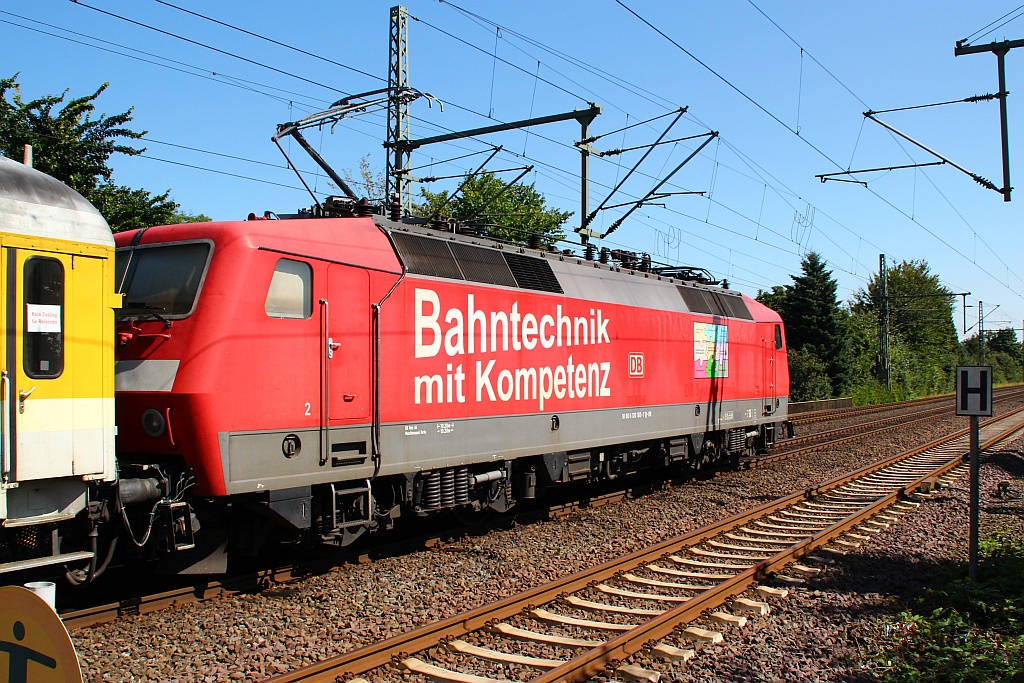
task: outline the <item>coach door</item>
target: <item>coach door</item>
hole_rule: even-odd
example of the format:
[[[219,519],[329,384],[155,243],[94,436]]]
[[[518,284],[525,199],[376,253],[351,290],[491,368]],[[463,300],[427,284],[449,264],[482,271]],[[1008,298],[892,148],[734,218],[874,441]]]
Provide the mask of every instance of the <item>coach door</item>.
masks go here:
[[[326,407],[330,422],[369,418],[371,405],[371,365],[369,279],[368,273],[363,269],[332,264],[328,270],[328,297],[321,305],[326,307],[325,353],[326,357],[327,381]]]
[[[103,472],[103,445],[101,391],[103,367],[102,329],[103,319],[102,259],[52,252],[7,248],[4,252],[6,295],[4,317],[6,330],[2,392],[4,400],[4,443],[14,479],[22,481]]]

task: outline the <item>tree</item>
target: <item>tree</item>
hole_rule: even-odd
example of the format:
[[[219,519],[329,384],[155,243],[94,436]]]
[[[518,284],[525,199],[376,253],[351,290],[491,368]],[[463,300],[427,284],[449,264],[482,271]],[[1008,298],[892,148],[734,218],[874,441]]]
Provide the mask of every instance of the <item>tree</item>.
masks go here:
[[[147,132],[137,132],[124,127],[132,119],[131,110],[111,116],[103,114],[94,119],[95,101],[110,84],[104,83],[93,94],[65,101],[68,90],[60,95],[48,95],[27,102],[23,101],[16,75],[0,80],[0,151],[9,158],[20,159],[26,144],[33,146],[33,166],[72,187],[97,207],[115,232],[165,222],[176,215],[179,205],[168,198],[169,192],[155,196],[146,191],[113,184],[109,159],[115,152],[133,156],[145,151],[119,141],[141,139]]]
[[[993,372],[993,382],[998,383],[1019,382],[1024,374],[1021,369],[1024,361],[1024,353],[1013,329],[1006,328],[993,331],[985,331],[985,343],[984,364],[992,366]],[[978,363],[980,358],[979,335],[975,334],[961,343],[962,364],[971,365]]]
[[[792,276],[793,284],[785,287],[785,297],[779,296],[775,288],[765,297],[776,303],[780,302],[782,317],[787,329],[787,338],[790,348],[805,351],[819,358],[824,365],[835,396],[840,396],[847,391],[850,377],[850,360],[848,354],[848,338],[845,326],[846,316],[836,297],[837,283],[832,276],[832,271],[826,269],[826,263],[816,252],[809,252],[801,261],[802,276]]]
[[[203,222],[211,222],[212,218],[202,213],[196,214],[192,214],[184,211],[178,210],[165,224],[169,225],[176,224],[194,223]]]
[[[358,180],[353,177],[352,170],[348,168],[343,169],[344,179],[355,192],[362,190],[364,194],[371,202],[385,203],[385,193],[386,183],[383,171],[374,171],[370,162],[370,155],[366,154],[359,160]]]
[[[519,184],[511,185],[489,173],[469,178],[456,198],[450,199],[447,190],[437,193],[421,190],[426,203],[417,209],[421,216],[449,218],[459,222],[468,221],[485,229],[489,236],[519,244],[528,244],[532,233],[538,233],[545,247],[550,247],[565,236],[561,227],[572,214],[547,207],[545,198],[535,190],[534,184],[525,185]]]
[[[787,294],[786,287],[779,285],[774,285],[769,291],[759,290],[755,300],[779,313],[783,311]]]
[[[833,388],[824,362],[811,351],[791,348],[788,353],[790,384],[790,401],[808,401],[829,399],[833,397]]]
[[[896,350],[892,351],[890,378],[892,382],[900,384],[908,396],[921,396],[953,390],[954,370],[960,359],[960,350],[953,315],[953,295],[930,270],[925,261],[903,261],[887,269],[889,305],[890,349],[899,349],[902,354],[901,364],[897,364]],[[877,321],[881,305],[881,289],[878,277],[874,276],[869,280],[866,290],[862,289],[855,294],[852,309],[854,315],[863,314]]]

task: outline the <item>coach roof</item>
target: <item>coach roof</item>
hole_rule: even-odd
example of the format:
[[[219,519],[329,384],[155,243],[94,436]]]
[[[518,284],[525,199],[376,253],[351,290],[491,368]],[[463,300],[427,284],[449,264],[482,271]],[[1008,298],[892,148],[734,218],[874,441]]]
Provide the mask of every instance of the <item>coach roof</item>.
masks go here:
[[[113,246],[113,237],[107,224],[98,211],[81,195],[55,178],[12,160],[0,156],[0,231],[22,235],[43,237],[108,246]]]

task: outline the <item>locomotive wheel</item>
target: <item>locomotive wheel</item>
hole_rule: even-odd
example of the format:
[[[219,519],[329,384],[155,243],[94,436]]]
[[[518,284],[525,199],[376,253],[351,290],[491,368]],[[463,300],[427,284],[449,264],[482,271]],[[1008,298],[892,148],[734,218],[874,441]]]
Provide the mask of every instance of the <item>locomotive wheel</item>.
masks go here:
[[[714,462],[717,454],[715,445],[713,441],[709,439],[704,442],[700,452],[692,456],[689,461],[689,465],[694,471],[698,471],[704,466]]]

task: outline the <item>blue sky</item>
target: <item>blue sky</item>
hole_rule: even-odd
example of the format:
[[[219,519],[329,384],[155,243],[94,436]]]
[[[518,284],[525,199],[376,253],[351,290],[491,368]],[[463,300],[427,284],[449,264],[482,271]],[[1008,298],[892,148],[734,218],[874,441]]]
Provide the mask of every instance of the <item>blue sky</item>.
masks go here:
[[[666,140],[718,131],[721,135],[678,172],[665,190],[682,193],[633,213],[616,232],[598,244],[650,253],[656,260],[704,267],[746,293],[789,282],[806,250],[817,250],[830,263],[846,300],[878,269],[879,252],[891,260],[925,260],[952,291],[969,291],[968,326],[976,323],[979,298],[988,312],[986,327],[1021,327],[1024,311],[1021,236],[1024,195],[1024,100],[1012,95],[1024,92],[1024,48],[1006,57],[1012,180],[1021,188],[1010,203],[948,165],[859,175],[868,185],[818,181],[816,174],[935,161],[862,116],[862,112],[954,100],[998,90],[995,55],[954,56],[954,43],[1019,8],[1017,2],[893,2],[831,3],[771,0],[708,2],[623,1],[509,2],[409,0],[410,84],[444,102],[444,108],[413,103],[412,138],[585,108],[594,101],[604,108],[590,132],[599,136],[689,106]],[[92,93],[103,81],[112,84],[99,100],[100,111],[113,114],[134,106],[133,129],[148,131],[145,157],[114,158],[115,182],[170,194],[186,211],[237,220],[251,211],[291,212],[312,203],[270,140],[277,124],[302,117],[344,96],[385,86],[390,2],[215,2],[136,0],[7,0],[0,9],[0,59],[5,77],[18,71],[24,98],[70,89],[71,97]],[[481,163],[485,155],[449,160],[501,144],[504,149],[488,168],[536,167],[526,178],[558,208],[575,212],[568,225],[579,225],[579,125],[568,122],[422,148],[411,161],[421,175],[447,176],[466,172]],[[983,102],[888,113],[878,117],[972,171],[1002,186],[998,103]],[[306,135],[335,168],[355,169],[365,155],[376,169],[384,165],[385,118],[372,114]],[[702,141],[695,139],[659,147],[608,203],[620,204],[644,195]],[[640,150],[592,161],[591,208],[599,204],[644,152]],[[604,136],[593,144],[603,150],[649,144],[661,134],[671,117]],[[973,39],[974,44],[1024,37],[1024,18]],[[190,10],[331,60],[316,59],[181,11]],[[601,211],[594,227],[605,230],[626,208]],[[192,43],[103,13],[86,5],[186,38]],[[428,185],[431,190],[455,188],[455,180]],[[314,168],[297,149],[301,167]],[[321,176],[315,189],[331,192]]]

